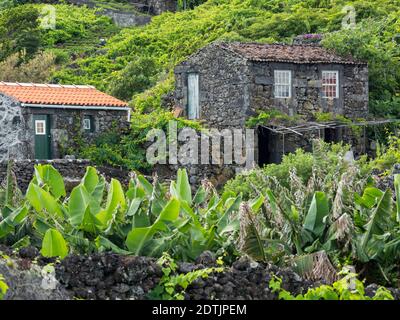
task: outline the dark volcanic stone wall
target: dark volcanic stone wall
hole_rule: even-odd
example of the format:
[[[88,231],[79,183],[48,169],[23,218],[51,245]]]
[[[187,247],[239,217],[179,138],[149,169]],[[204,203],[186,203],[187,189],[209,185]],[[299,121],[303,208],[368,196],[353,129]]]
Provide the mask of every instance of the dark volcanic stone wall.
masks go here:
[[[201,50],[175,69],[176,81],[176,95],[177,103],[186,113],[187,99],[187,81],[188,73],[194,72],[199,73],[200,89],[200,118],[206,121],[207,125],[212,128],[231,127],[235,127],[239,128],[244,127],[247,116],[246,114],[250,101],[249,91],[250,87],[248,66],[245,60],[241,57],[221,48],[215,44],[211,44]]]
[[[328,112],[343,115],[350,118],[365,118],[368,113],[368,69],[366,65],[315,64],[272,63],[261,62],[255,62],[251,64],[251,107],[253,111],[262,110],[268,110],[276,108],[289,115],[299,114],[311,119],[316,112]],[[292,98],[288,99],[274,98],[274,70],[292,70]],[[339,99],[328,99],[322,98],[322,71],[327,70],[339,70]]]
[[[10,268],[10,258],[4,258],[0,254],[0,271],[5,277],[6,282],[9,281],[10,288],[4,299],[52,300],[58,299],[125,300],[144,300],[149,299],[149,294],[158,284],[163,274],[155,258],[132,256],[123,256],[111,253],[84,255],[70,255],[60,262],[56,262],[52,259],[40,257],[38,250],[32,247],[23,248],[15,255],[10,248],[0,246],[0,251],[11,257],[12,264]],[[289,268],[279,268],[273,265],[257,263],[243,257],[238,260],[231,266],[226,266],[223,272],[212,273],[206,278],[199,278],[189,285],[184,296],[186,300],[277,300],[277,295],[270,290],[269,283],[272,277],[276,276],[282,279],[282,288],[295,295],[306,292],[310,287],[318,286],[322,283],[308,281],[301,278]],[[204,252],[194,263],[178,262],[178,269],[173,275],[181,274],[216,266],[215,260],[211,252]],[[368,296],[373,296],[379,287],[373,284],[366,287],[365,291]],[[43,273],[42,268],[50,263],[54,263],[55,270],[51,274]],[[400,299],[399,289],[390,289],[395,299]],[[32,264],[33,259],[38,262]]]
[[[30,150],[29,145],[26,141],[27,138],[25,128],[25,120],[22,116],[22,112],[19,103],[8,97],[0,94],[0,161],[3,161],[9,158],[20,159],[28,157]]]
[[[15,160],[12,165],[12,170],[16,179],[17,184],[21,191],[25,192],[29,184],[33,177],[34,171],[34,165],[39,164],[50,164],[58,170],[63,177],[66,184],[67,189],[70,189],[75,186],[78,181],[84,176],[87,166],[94,166],[89,160],[73,160],[61,159],[59,160],[43,160],[39,161],[35,160]],[[100,166],[96,166],[99,173],[105,176],[106,180],[109,181],[113,178],[118,179],[123,185],[128,185],[129,181],[129,172],[111,167]],[[4,182],[7,174],[7,162],[0,162],[0,184]]]
[[[123,129],[128,126],[127,115],[127,110],[116,111],[112,110],[84,110],[62,109],[55,109],[27,108],[23,107],[22,113],[26,127],[26,140],[28,151],[27,159],[34,159],[34,141],[33,114],[46,114],[50,115],[51,134],[51,154],[53,159],[63,158],[67,153],[69,147],[74,147],[76,143],[89,143],[97,136],[115,127]],[[85,115],[92,116],[94,124],[94,132],[85,132],[83,129],[83,119]]]
[[[137,300],[148,299],[148,295],[157,285],[162,276],[162,271],[155,259],[142,257],[125,257],[112,254],[101,255],[97,254],[89,258],[82,256],[69,256],[56,267],[56,277],[59,281],[72,296],[85,299],[120,299],[124,300],[133,299]],[[280,269],[276,267],[252,262],[246,259],[240,259],[224,272],[211,274],[205,279],[200,278],[194,281],[186,290],[185,299],[190,300],[199,300],[222,299],[237,300],[252,299],[274,300],[278,297],[269,289],[269,282],[273,274],[282,278],[284,288],[294,293],[301,293],[313,284],[302,279],[292,271],[288,269]],[[195,263],[178,263],[178,273],[187,273],[193,271],[216,266],[215,260],[211,259],[208,253],[204,253]]]

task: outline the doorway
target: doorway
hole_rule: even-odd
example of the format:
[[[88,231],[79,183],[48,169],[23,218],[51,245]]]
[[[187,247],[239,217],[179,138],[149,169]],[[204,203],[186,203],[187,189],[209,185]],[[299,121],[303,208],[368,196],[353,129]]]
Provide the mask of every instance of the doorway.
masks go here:
[[[335,143],[340,142],[342,138],[341,136],[341,132],[340,128],[328,128],[324,129],[324,141],[328,143]]]
[[[51,149],[50,145],[51,141],[50,128],[50,115],[33,115],[34,127],[34,143],[35,159],[42,160],[51,159]]]
[[[282,154],[278,150],[280,145],[279,136],[266,128],[259,126],[258,129],[258,165],[261,167],[268,164],[276,163],[280,163],[282,159]]]

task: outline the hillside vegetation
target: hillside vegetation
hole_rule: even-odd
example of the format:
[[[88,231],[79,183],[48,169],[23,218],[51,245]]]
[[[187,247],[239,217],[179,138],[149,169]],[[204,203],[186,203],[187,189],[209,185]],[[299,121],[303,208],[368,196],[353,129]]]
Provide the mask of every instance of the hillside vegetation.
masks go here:
[[[150,127],[162,127],[171,117],[168,110],[162,108],[162,97],[174,90],[173,70],[175,65],[202,47],[215,40],[270,42],[291,42],[296,35],[308,33],[322,33],[326,36],[322,44],[343,54],[351,53],[357,58],[368,61],[370,69],[370,110],[378,116],[399,117],[400,100],[398,96],[400,84],[400,43],[399,1],[393,0],[368,1],[320,0],[289,1],[267,0],[209,0],[191,10],[183,10],[176,13],[165,13],[156,17],[147,26],[118,29],[109,18],[96,14],[94,9],[64,5],[56,5],[57,15],[55,30],[44,30],[40,27],[38,15],[41,5],[21,5],[0,13],[0,62],[0,72],[8,68],[9,80],[21,77],[29,81],[43,81],[46,76],[49,81],[67,84],[90,84],[130,103],[134,108],[132,130],[123,136],[118,133],[109,134],[98,141],[93,147],[80,150],[82,156],[87,156],[100,163],[107,163],[138,169],[144,168],[143,153],[139,146]],[[25,71],[29,65],[16,76],[13,71],[18,63],[15,56],[21,49],[27,49],[22,62],[35,58],[42,63],[46,72],[37,74]],[[354,29],[343,29],[342,22],[347,22],[348,5],[353,6],[356,14],[356,24]],[[42,59],[40,51],[50,52],[53,56]],[[194,6],[202,1],[186,2]],[[100,44],[100,38],[105,38],[105,44]]]
[[[399,48],[397,35],[400,31],[398,1],[375,1],[317,1],[313,0],[303,1],[249,0],[243,1],[211,0],[193,10],[175,13],[167,13],[154,18],[151,24],[144,27],[123,30],[109,41],[106,47],[107,51],[78,61],[79,68],[75,69],[67,68],[57,73],[57,77],[61,82],[90,83],[127,100],[133,97],[133,105],[141,109],[150,110],[159,106],[159,99],[151,99],[151,94],[139,95],[145,87],[152,88],[151,93],[156,95],[172,90],[171,71],[175,65],[200,48],[217,39],[244,41],[271,42],[290,42],[294,36],[306,33],[326,33],[325,45],[336,49],[341,53],[353,53],[356,57],[369,61],[371,70],[371,95],[374,100],[390,99],[399,87],[398,73],[399,69]],[[357,27],[351,31],[342,29],[342,22],[347,13],[344,7],[349,4],[355,7]],[[141,71],[138,66],[144,63],[151,66],[150,70]]]

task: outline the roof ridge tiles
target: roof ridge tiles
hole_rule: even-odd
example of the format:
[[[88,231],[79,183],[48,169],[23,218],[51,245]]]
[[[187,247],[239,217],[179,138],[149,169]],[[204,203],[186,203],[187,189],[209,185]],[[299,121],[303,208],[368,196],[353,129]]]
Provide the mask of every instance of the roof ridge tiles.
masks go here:
[[[5,86],[26,87],[37,87],[58,88],[67,88],[88,89],[95,89],[97,90],[94,86],[90,85],[85,85],[65,84],[67,85],[61,84],[54,84],[48,83],[50,84],[40,83],[34,83],[14,82],[0,81],[0,86]]]
[[[346,56],[337,54],[335,51],[315,44],[295,44],[273,43],[243,42],[239,42],[220,42],[216,44],[221,48],[228,50],[248,60],[253,61],[287,62],[290,63],[306,64],[313,63],[327,63],[350,64],[367,64],[366,62],[358,60],[348,55]]]

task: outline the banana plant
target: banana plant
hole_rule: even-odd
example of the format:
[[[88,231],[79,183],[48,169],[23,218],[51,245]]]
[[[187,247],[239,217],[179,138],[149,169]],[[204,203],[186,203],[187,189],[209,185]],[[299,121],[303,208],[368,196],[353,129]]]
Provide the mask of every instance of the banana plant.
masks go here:
[[[178,170],[177,180],[171,182],[169,190],[169,201],[166,202],[167,195],[166,191],[157,181],[152,184],[142,177],[138,176],[135,183],[133,183],[128,193],[133,198],[131,203],[132,209],[130,213],[135,221],[132,225],[132,229],[127,238],[126,243],[128,249],[136,254],[144,254],[158,257],[164,251],[169,250],[177,257],[184,260],[193,260],[205,250],[215,250],[227,244],[227,236],[238,230],[238,220],[230,219],[232,214],[239,209],[240,197],[231,198],[227,193],[220,198],[214,193],[210,200],[207,204],[208,192],[201,186],[193,196],[186,170]],[[143,194],[151,197],[147,201]],[[143,205],[138,210],[139,202]]]
[[[154,177],[152,183],[140,174],[131,180],[126,191],[118,180],[113,179],[108,183],[97,172],[95,168],[88,167],[80,183],[67,196],[62,176],[51,165],[37,165],[35,169],[34,177],[28,187],[23,205],[16,209],[7,209],[0,224],[0,238],[15,234],[16,228],[27,221],[30,227],[25,230],[13,245],[20,247],[29,243],[40,247],[43,255],[63,257],[70,252],[112,251],[122,254],[160,256],[164,251],[168,251],[174,256],[183,260],[193,260],[205,250],[221,251],[234,249],[234,236],[239,229],[238,210],[242,197],[227,192],[219,196],[213,188],[201,187],[193,194],[186,170],[179,170],[176,181],[172,181],[168,188]],[[254,206],[261,207],[262,201],[254,201]]]

